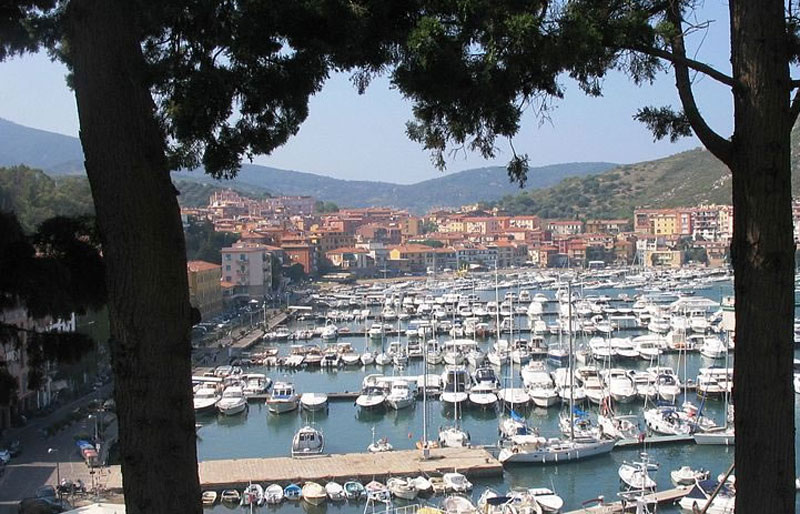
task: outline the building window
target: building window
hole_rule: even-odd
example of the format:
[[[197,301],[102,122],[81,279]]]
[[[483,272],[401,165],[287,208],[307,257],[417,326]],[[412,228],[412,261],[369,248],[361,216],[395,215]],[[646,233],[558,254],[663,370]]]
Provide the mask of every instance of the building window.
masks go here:
[[[231,259],[231,254],[225,254],[225,260],[230,261]]]
[[[231,266],[230,265],[226,265],[226,271],[230,271],[231,270]]]

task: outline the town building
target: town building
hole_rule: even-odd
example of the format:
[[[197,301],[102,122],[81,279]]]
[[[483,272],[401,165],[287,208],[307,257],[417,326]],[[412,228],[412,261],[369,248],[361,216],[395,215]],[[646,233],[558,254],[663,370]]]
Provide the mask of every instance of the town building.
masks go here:
[[[222,288],[220,284],[221,278],[221,265],[199,260],[187,261],[187,271],[189,287],[189,295],[191,305],[199,310],[202,319],[209,319],[222,312],[223,308]]]
[[[262,298],[272,290],[272,255],[267,246],[262,244],[237,242],[230,247],[221,249],[222,261],[222,280],[234,285],[232,296],[236,298],[245,298],[258,299]]]

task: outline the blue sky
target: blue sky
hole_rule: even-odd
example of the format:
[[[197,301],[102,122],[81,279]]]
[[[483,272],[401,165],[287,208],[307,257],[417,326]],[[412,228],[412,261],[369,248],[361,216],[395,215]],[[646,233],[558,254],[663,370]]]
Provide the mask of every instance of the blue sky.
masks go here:
[[[405,122],[411,118],[411,106],[384,78],[375,81],[364,95],[359,96],[345,75],[335,75],[311,101],[309,117],[296,137],[269,156],[255,157],[254,163],[342,178],[409,183],[436,177],[441,173],[431,165],[429,154],[405,137]],[[548,122],[541,123],[532,113],[526,113],[523,129],[513,141],[518,153],[528,153],[533,166],[565,162],[586,161],[635,162],[657,158],[699,146],[697,139],[687,138],[675,144],[667,142],[654,143],[646,128],[631,118],[637,108],[646,105],[678,105],[672,74],[668,72],[659,77],[654,85],[634,86],[622,74],[612,73],[606,78],[603,98],[587,98],[566,78],[566,97],[555,105]],[[0,117],[31,127],[77,136],[78,124],[74,98],[64,82],[65,68],[40,54],[15,59],[0,64]],[[720,0],[707,0],[699,18],[715,20],[706,35],[695,34],[690,41],[697,58],[729,73],[727,4]],[[709,78],[698,76],[695,81],[696,94],[701,110],[713,128],[726,137],[730,135],[732,124],[730,93]],[[500,151],[493,161],[484,160],[480,155],[457,155],[448,160],[447,173],[481,166],[504,165],[511,155],[505,142],[500,142]]]

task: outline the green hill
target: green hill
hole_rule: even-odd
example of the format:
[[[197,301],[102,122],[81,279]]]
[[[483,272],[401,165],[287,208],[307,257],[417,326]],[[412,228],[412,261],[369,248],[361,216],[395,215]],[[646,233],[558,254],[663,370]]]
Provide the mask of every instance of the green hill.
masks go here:
[[[56,176],[47,175],[43,171],[25,166],[14,166],[0,169],[0,210],[11,211],[16,213],[24,229],[31,231],[40,223],[46,219],[58,215],[72,216],[93,213],[92,197],[86,177],[78,175]],[[206,206],[210,195],[223,189],[222,187],[185,180],[176,180],[175,183],[180,192],[179,201],[183,207]],[[266,192],[252,186],[237,187],[242,193],[252,197],[267,196]]]
[[[731,203],[731,175],[727,168],[704,149],[695,149],[657,160],[618,166],[606,172],[586,177],[575,177],[566,179],[554,187],[505,197],[494,205],[513,214],[536,214],[546,218],[602,218],[631,217],[635,208],[640,207],[664,208],[696,205],[704,203]],[[792,187],[794,196],[800,193],[800,180],[796,179],[800,171],[800,130],[796,126],[792,135]]]

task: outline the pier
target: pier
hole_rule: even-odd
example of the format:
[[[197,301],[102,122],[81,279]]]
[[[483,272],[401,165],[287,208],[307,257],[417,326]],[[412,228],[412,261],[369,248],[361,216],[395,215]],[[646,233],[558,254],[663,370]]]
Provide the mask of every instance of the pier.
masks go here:
[[[211,460],[199,462],[199,476],[202,489],[244,488],[251,482],[263,484],[278,483],[284,485],[291,483],[301,484],[309,481],[326,482],[332,480],[343,481],[353,479],[366,483],[374,479],[382,480],[389,476],[412,476],[438,474],[456,470],[469,477],[500,477],[503,473],[502,464],[483,448],[441,448],[431,450],[429,459],[423,461],[420,450],[405,450],[376,453],[356,453],[324,455],[300,458],[282,457]],[[122,490],[120,466],[110,466],[106,488],[113,491]]]
[[[614,514],[628,512],[635,510],[635,502],[632,500],[627,502],[619,501],[606,504],[599,504],[564,513],[567,514]],[[680,487],[648,494],[644,496],[645,502],[649,504],[671,504],[679,500],[690,492],[691,487]]]

